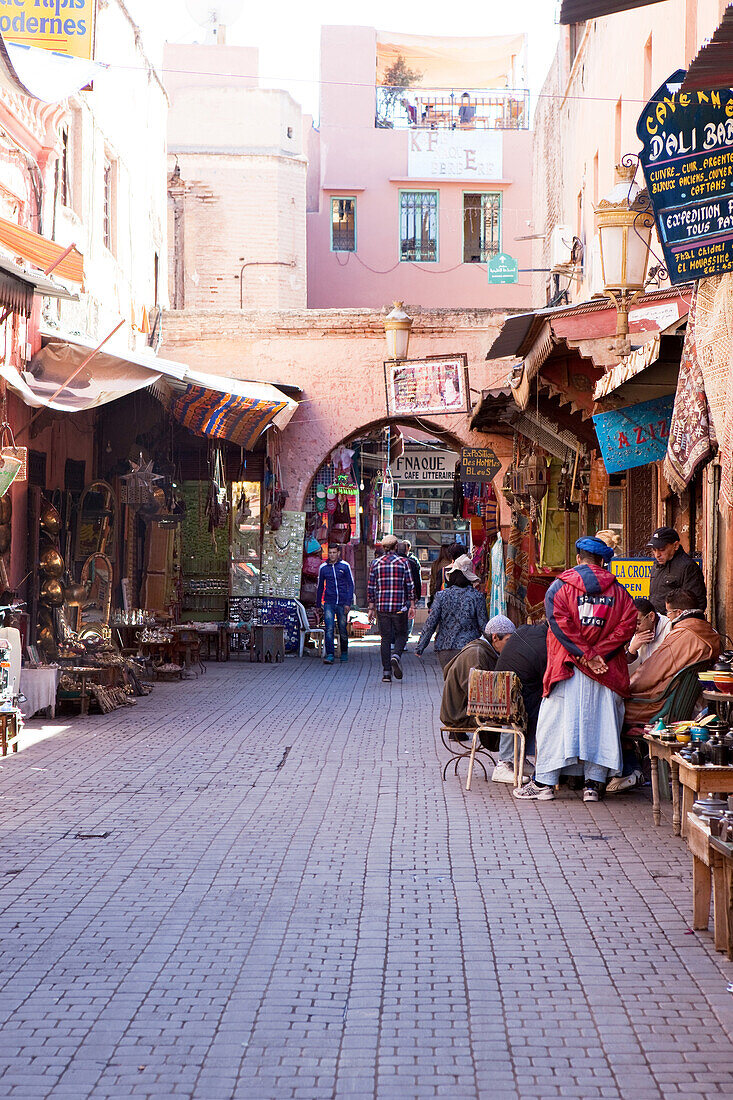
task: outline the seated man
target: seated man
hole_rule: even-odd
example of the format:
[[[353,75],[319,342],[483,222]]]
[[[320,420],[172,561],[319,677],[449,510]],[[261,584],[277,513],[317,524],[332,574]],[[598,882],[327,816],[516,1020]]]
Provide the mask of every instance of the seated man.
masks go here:
[[[526,749],[528,753],[533,751],[538,717],[543,691],[543,681],[547,664],[547,642],[548,622],[522,625],[508,638],[496,664],[495,671],[511,671],[517,674],[521,682],[521,689],[527,716],[526,739]],[[501,737],[498,762],[492,774],[492,781],[514,784],[514,734],[508,729]]]
[[[671,627],[671,623],[667,615],[658,613],[651,601],[643,597],[639,597],[633,601],[637,610],[637,625],[636,632],[627,647],[626,651],[630,674],[638,670],[642,663],[647,660],[667,636]]]
[[[721,638],[705,618],[705,612],[699,609],[699,595],[681,590],[670,595],[667,600],[667,613],[672,625],[668,635],[655,651],[630,678],[630,697],[626,702],[625,721],[627,726],[642,726],[653,720],[659,709],[659,704],[649,701],[664,692],[674,675],[689,665],[704,661],[715,662],[721,650]]]
[[[515,630],[515,626],[507,617],[499,615],[489,620],[485,628],[483,637],[469,643],[444,667],[444,684],[440,714],[441,725],[447,727],[465,727],[473,723],[466,714],[469,676],[472,668],[478,668],[484,671],[493,671],[502,650]],[[468,734],[457,734],[454,739],[467,740]]]

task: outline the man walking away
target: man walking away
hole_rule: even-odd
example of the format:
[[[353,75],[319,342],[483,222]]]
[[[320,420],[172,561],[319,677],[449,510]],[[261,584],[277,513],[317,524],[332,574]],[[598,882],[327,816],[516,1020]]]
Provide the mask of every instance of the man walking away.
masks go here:
[[[318,577],[316,607],[323,601],[325,634],[325,652],[324,663],[334,664],[334,624],[337,619],[340,641],[340,660],[343,664],[348,661],[348,647],[347,616],[353,602],[354,592],[354,581],[352,572],[348,563],[341,560],[341,546],[333,544],[328,547],[328,560],[320,566]]]
[[[410,540],[403,540],[397,544],[397,553],[405,558],[410,568],[414,591],[414,601],[416,605],[421,598],[423,590],[421,566],[419,561],[412,552],[412,546]],[[414,617],[408,619],[408,641],[411,636],[414,624]]]
[[[705,611],[707,604],[707,593],[702,571],[695,561],[682,549],[677,531],[669,527],[660,527],[652,534],[647,545],[651,550],[656,563],[652,568],[649,597],[657,612],[665,615],[667,600],[682,590],[695,596],[698,609]]]
[[[391,534],[383,537],[381,541],[385,552],[381,557],[375,559],[370,566],[367,591],[369,617],[376,620],[380,635],[383,672],[382,682],[391,682],[393,674],[400,681],[403,675],[401,660],[407,641],[408,616],[414,617],[414,590],[410,568],[406,560],[395,552],[397,547],[397,538]],[[391,645],[394,630],[394,654],[391,654]]]
[[[608,778],[621,772],[620,734],[624,711],[624,699],[629,693],[629,674],[624,648],[636,630],[636,609],[630,596],[606,567],[614,552],[597,538],[583,537],[576,542],[576,566],[562,573],[549,588],[544,602],[549,628],[547,639],[547,664],[538,721],[535,777],[526,786],[514,789],[516,799],[551,800],[561,774],[585,776],[583,801],[598,802],[600,790]]]

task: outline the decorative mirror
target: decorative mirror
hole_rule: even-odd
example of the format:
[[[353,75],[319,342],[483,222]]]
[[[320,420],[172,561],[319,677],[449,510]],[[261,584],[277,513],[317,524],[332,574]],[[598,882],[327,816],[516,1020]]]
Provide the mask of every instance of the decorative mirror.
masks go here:
[[[81,582],[85,590],[85,596],[81,605],[79,632],[81,636],[86,630],[98,631],[109,625],[113,579],[113,568],[110,559],[102,553],[94,553],[85,560],[81,574]]]
[[[115,540],[116,504],[114,490],[106,481],[94,481],[86,487],[80,499],[77,518],[75,551],[74,558],[76,562],[85,561],[90,555],[101,554],[112,560],[114,560]]]

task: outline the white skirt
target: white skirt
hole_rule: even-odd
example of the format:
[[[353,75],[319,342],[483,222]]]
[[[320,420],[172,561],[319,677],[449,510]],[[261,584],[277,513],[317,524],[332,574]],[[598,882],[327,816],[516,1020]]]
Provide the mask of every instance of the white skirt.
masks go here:
[[[582,762],[606,768],[611,775],[620,774],[622,767],[620,736],[624,713],[623,697],[574,668],[572,677],[555,684],[549,696],[542,700],[539,713],[537,731],[536,777],[541,782],[553,783],[558,772],[578,765]]]

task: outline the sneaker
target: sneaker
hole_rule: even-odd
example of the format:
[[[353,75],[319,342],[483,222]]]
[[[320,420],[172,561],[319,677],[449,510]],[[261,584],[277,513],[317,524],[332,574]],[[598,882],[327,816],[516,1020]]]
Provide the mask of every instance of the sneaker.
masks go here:
[[[493,782],[509,784],[514,785],[514,767],[512,763],[500,761],[495,767],[492,773],[491,780]]]
[[[546,786],[539,786],[532,778],[529,783],[520,788],[513,789],[513,796],[518,799],[546,801],[554,800],[555,794],[553,788]]]
[[[640,784],[643,780],[643,775],[641,770],[637,769],[629,775],[613,777],[608,783],[606,789],[606,794],[612,794],[631,789]]]
[[[324,663],[329,664],[333,664],[334,662],[334,655],[327,655],[324,659]]]
[[[598,789],[594,787],[586,786],[583,791],[583,802],[599,802],[599,793]]]
[[[382,677],[382,682],[385,683],[390,683],[392,682],[392,678],[390,674],[391,673],[385,672],[384,673]]]
[[[400,657],[394,654],[391,658],[392,672],[396,680],[401,680],[403,677],[403,672],[401,664]]]
[[[340,659],[340,663],[347,663],[348,661],[348,655],[346,654],[341,654]]]

